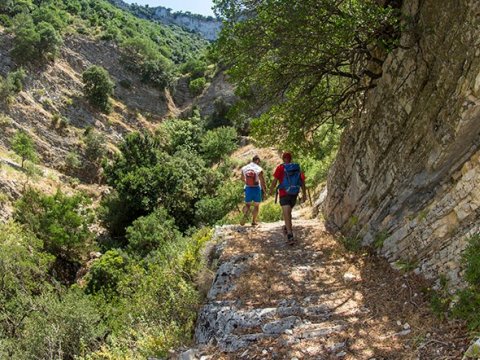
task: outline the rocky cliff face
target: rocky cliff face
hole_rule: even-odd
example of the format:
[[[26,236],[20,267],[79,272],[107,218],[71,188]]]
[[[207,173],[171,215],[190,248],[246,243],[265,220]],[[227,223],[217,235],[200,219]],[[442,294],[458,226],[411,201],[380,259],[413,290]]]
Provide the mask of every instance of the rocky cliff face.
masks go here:
[[[375,244],[392,263],[399,260],[418,264],[425,275],[435,277],[444,274],[455,284],[461,281],[460,255],[470,235],[480,230],[480,2],[473,0],[440,3],[434,0],[405,0],[402,11],[407,15],[400,47],[388,56],[383,66],[383,76],[376,87],[369,95],[366,110],[344,133],[337,161],[331,172],[328,185],[329,191],[324,210],[330,223],[339,228],[348,236],[361,238],[364,244]]]
[[[222,26],[221,21],[212,17],[207,17],[190,13],[174,12],[167,8],[161,6],[152,8],[142,7],[141,6],[142,12],[137,11],[139,6],[135,5],[131,6],[122,0],[108,0],[113,4],[122,9],[131,11],[136,15],[140,17],[159,21],[164,24],[169,25],[176,25],[184,28],[190,31],[201,34],[202,37],[208,40],[212,41],[217,39]]]
[[[191,31],[201,34],[205,39],[212,41],[217,39],[222,25],[220,21],[212,18],[208,18],[181,13],[173,13],[168,9],[161,7],[157,7],[154,11],[153,19],[160,21],[167,24],[174,24],[185,28]]]

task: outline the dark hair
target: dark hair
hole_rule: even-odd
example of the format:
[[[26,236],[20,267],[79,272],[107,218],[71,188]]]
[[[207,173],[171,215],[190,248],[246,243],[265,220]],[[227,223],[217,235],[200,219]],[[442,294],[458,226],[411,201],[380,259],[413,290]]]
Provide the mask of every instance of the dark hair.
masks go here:
[[[257,160],[260,160],[260,157],[257,155],[255,155],[252,160],[253,162]]]
[[[284,152],[282,155],[282,159],[285,160],[290,161],[292,160],[292,156],[291,153],[287,152]]]

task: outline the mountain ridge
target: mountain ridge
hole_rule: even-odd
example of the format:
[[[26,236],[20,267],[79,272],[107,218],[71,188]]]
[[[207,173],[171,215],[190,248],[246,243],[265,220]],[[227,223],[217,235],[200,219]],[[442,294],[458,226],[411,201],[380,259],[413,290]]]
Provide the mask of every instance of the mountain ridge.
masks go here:
[[[160,22],[166,25],[174,25],[179,26],[193,32],[201,34],[206,39],[210,41],[216,40],[221,29],[222,24],[221,21],[211,16],[205,16],[188,12],[174,12],[170,9],[162,6],[151,7],[138,5],[137,3],[129,4],[122,0],[107,0],[112,4],[124,10],[129,11],[138,17],[146,19]]]

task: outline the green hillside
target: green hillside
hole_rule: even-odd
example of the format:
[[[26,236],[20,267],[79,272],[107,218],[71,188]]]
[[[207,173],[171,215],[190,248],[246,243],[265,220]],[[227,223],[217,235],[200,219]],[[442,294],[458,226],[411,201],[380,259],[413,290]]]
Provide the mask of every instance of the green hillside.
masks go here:
[[[202,55],[206,48],[207,42],[198,36],[176,28],[167,27],[160,24],[140,19],[125,11],[118,9],[107,1],[69,0],[56,0],[37,2],[29,0],[19,1],[5,0],[0,6],[0,23],[10,30],[14,37],[15,46],[12,53],[17,63],[24,64],[55,59],[63,37],[75,34],[80,34],[101,40],[111,40],[120,46],[127,54],[128,61],[127,65],[137,67],[148,81],[161,82],[161,78],[177,74],[179,70],[179,65]]]

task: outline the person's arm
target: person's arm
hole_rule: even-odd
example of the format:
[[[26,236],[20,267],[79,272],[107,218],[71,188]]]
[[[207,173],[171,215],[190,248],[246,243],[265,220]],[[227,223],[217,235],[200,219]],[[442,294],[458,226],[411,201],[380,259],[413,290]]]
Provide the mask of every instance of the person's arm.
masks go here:
[[[273,195],[278,182],[278,181],[275,177],[271,184],[270,189],[269,191],[270,195]]]
[[[264,197],[265,196],[268,194],[266,193],[267,189],[264,177],[263,171],[259,173],[259,178],[262,191]]]

